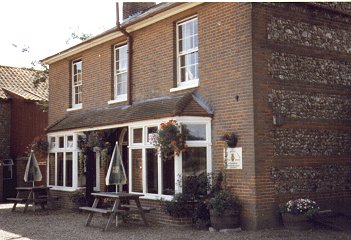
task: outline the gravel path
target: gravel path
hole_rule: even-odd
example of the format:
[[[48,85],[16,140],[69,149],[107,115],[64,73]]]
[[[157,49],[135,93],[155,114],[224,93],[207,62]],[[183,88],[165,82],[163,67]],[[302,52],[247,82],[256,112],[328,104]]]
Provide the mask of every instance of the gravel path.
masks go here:
[[[30,211],[25,214],[21,212],[22,208],[18,207],[18,211],[11,213],[12,204],[0,204],[0,240],[41,240],[72,239],[93,240],[102,239],[145,240],[149,239],[156,240],[205,240],[254,239],[306,239],[311,240],[340,239],[344,240],[351,239],[351,232],[338,232],[322,229],[316,229],[309,231],[302,232],[296,231],[289,231],[285,229],[281,229],[254,231],[245,231],[230,233],[211,232],[202,230],[196,230],[189,227],[175,227],[160,225],[156,225],[149,227],[142,226],[142,224],[137,222],[132,222],[125,224],[121,224],[118,229],[113,227],[107,232],[100,231],[106,222],[106,218],[101,217],[97,214],[93,219],[91,227],[85,227],[86,214],[61,210],[53,210],[43,211],[39,210],[35,212]]]

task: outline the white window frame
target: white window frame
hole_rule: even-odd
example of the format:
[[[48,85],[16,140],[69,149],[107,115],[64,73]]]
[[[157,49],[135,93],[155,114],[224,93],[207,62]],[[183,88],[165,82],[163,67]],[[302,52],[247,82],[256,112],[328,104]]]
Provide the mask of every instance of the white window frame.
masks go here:
[[[49,149],[47,160],[47,182],[48,186],[52,187],[53,190],[58,190],[73,191],[77,189],[78,185],[78,157],[80,150],[77,143],[78,138],[78,134],[73,132],[66,132],[58,134],[48,134],[49,147],[51,144],[51,139],[54,138],[56,143],[54,147]],[[65,186],[66,184],[66,153],[72,153],[72,187]],[[63,186],[58,186],[58,153],[63,153]],[[55,184],[50,184],[50,163],[49,159],[50,154],[55,154]],[[67,147],[67,136],[73,136],[73,147]],[[64,148],[59,148],[59,138],[64,136]]]
[[[197,21],[198,23],[198,19],[197,16],[193,16],[188,18],[181,21],[177,22],[176,27],[176,43],[177,73],[177,87],[173,88],[170,89],[170,92],[173,92],[191,88],[198,87],[199,85],[199,77],[191,80],[187,80],[183,82],[181,80],[181,66],[180,61],[181,57],[190,54],[195,53],[199,54],[198,51],[198,46],[188,50],[189,51],[180,52],[179,42],[179,27],[193,21]],[[198,66],[199,64],[197,59],[197,61],[197,73],[198,71]],[[194,35],[198,35],[198,31],[197,33],[194,33]]]
[[[119,44],[114,46],[114,91],[113,89],[114,95],[114,99],[109,101],[108,100],[108,104],[111,104],[120,102],[127,101],[127,93],[128,89],[127,89],[125,94],[122,94],[118,95],[118,84],[117,79],[118,81],[118,76],[123,75],[121,74],[126,74],[127,76],[126,84],[128,85],[128,80],[129,82],[128,75],[129,68],[128,63],[128,45],[125,43],[121,44]],[[126,57],[124,60],[126,61],[127,65],[125,69],[121,69],[117,68],[120,66],[117,63],[117,57],[116,51],[121,49],[124,48],[126,49]],[[118,63],[120,60],[121,59],[118,59]]]
[[[205,117],[175,117],[173,118],[166,118],[162,119],[139,122],[129,125],[129,162],[129,170],[128,174],[129,184],[129,192],[134,193],[139,193],[132,191],[132,185],[133,181],[132,176],[132,149],[142,149],[142,179],[143,189],[142,193],[145,199],[161,199],[170,200],[174,197],[170,195],[163,195],[162,192],[162,175],[162,160],[160,155],[158,155],[158,193],[156,194],[146,192],[147,188],[146,183],[146,149],[154,147],[153,145],[147,142],[147,128],[152,127],[159,126],[161,123],[166,122],[172,119],[176,120],[180,124],[206,124],[206,140],[202,141],[187,141],[186,144],[190,147],[206,147],[207,162],[206,163],[207,169],[207,173],[212,173],[212,154],[211,131],[211,118]],[[177,184],[179,177],[182,173],[182,154],[178,155],[180,156],[175,156],[174,161],[174,165],[175,193],[178,193],[182,191],[181,187]],[[133,144],[133,130],[138,128],[143,128],[143,140],[142,144]]]
[[[77,60],[72,61],[72,77],[71,81],[72,91],[71,90],[72,96],[72,105],[70,109],[67,109],[67,111],[77,110],[82,108],[82,98],[83,72],[83,62],[81,59],[77,59]],[[80,76],[81,81],[76,84],[75,83],[74,79],[77,74],[74,73],[74,66],[79,63],[81,64],[81,71]],[[80,92],[78,93],[79,95],[80,102],[76,103],[75,98],[76,94],[75,87],[80,87]]]

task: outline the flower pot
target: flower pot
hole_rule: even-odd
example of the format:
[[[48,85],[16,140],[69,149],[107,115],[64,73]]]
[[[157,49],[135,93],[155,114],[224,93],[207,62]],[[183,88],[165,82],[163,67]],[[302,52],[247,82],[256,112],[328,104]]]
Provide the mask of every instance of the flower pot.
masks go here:
[[[210,216],[211,226],[216,229],[218,230],[223,229],[230,229],[240,227],[240,215],[239,211],[232,210],[226,211],[223,214],[219,215],[212,209],[210,209]]]
[[[304,215],[298,215],[287,213],[282,213],[283,225],[284,223],[285,228],[293,230],[309,230],[312,228],[313,224],[313,222],[308,218]]]

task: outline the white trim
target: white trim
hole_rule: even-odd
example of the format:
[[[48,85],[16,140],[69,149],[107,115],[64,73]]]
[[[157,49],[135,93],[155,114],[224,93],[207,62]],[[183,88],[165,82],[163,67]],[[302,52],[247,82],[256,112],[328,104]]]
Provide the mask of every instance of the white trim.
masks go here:
[[[124,35],[118,31],[114,31],[107,35],[98,38],[94,40],[90,41],[89,40],[85,43],[75,47],[73,47],[66,52],[60,53],[60,52],[41,61],[45,64],[51,64],[68,57],[79,53],[91,48],[122,36]],[[192,3],[185,3],[175,7],[170,8],[170,9],[160,13],[127,27],[126,31],[130,33],[146,27],[157,22],[192,8],[198,6],[204,2],[194,2]]]
[[[67,112],[76,111],[77,110],[81,110],[83,108],[82,103],[81,104],[77,104],[77,105],[71,108],[66,109]]]
[[[177,83],[180,85],[178,86],[170,89],[170,92],[182,91],[183,90],[194,88],[199,86],[199,79],[193,79],[195,80],[191,80],[186,82]]]
[[[71,107],[72,105],[71,109],[80,108],[82,108],[82,95],[83,77],[83,63],[82,59],[79,58],[79,59],[71,61],[71,89],[72,87],[71,92],[72,97],[71,102],[72,102]],[[75,102],[76,94],[75,87],[79,87],[80,91],[79,93],[78,91],[78,100],[80,100],[79,104]],[[79,74],[78,70],[76,74],[74,71],[75,65],[78,65],[79,63],[81,72]],[[80,84],[78,80],[76,86],[74,80],[76,75],[77,76],[80,75]]]
[[[127,101],[127,94],[125,94],[117,96],[114,100],[110,100],[109,99],[108,104],[113,104]]]
[[[114,45],[114,64],[113,62],[114,68],[114,87],[113,91],[114,99],[113,101],[119,102],[128,100],[127,99],[127,88],[126,89],[126,93],[118,95],[117,93],[118,91],[118,80],[117,82],[118,76],[125,74],[127,79],[126,82],[126,87],[127,87],[129,80],[128,77],[128,72],[130,69],[129,70],[128,59],[129,55],[128,54],[128,45],[127,43],[125,44],[118,44]],[[117,50],[120,51],[121,49],[125,50],[125,59],[118,59],[118,62],[122,61],[120,60],[125,60],[126,62],[126,69],[119,69],[119,65],[117,68],[117,56],[116,52]],[[117,70],[121,72],[117,73]]]
[[[132,156],[131,154],[132,150],[137,149],[142,150],[142,192],[145,196],[142,198],[149,199],[158,199],[162,198],[167,200],[171,200],[173,196],[167,195],[163,195],[162,192],[163,187],[162,184],[163,181],[162,166],[161,167],[162,160],[159,154],[158,157],[157,162],[158,166],[158,194],[151,193],[147,193],[147,184],[146,153],[146,149],[153,147],[147,141],[147,135],[146,137],[148,127],[155,127],[155,125],[159,126],[163,122],[173,119],[182,124],[205,124],[206,128],[206,140],[200,141],[187,141],[187,145],[190,147],[206,147],[206,170],[209,174],[212,170],[212,160],[211,125],[211,118],[207,117],[180,117],[143,121],[132,123],[129,126],[129,172],[129,191],[132,193],[139,193],[132,191]],[[182,173],[182,154],[178,155],[180,156],[175,156],[174,161],[174,178],[175,184],[174,188],[176,194],[182,191],[181,187],[177,184],[179,177]],[[133,130],[143,128],[143,139],[142,143],[133,143]]]
[[[56,133],[52,133],[46,134],[50,143],[52,138],[54,138],[56,143],[54,148],[49,148],[47,159],[47,185],[53,188],[53,190],[74,191],[78,186],[78,156],[80,151],[78,148],[77,143],[78,137],[78,133],[71,131],[65,131],[67,132],[62,132],[58,134]],[[66,186],[66,178],[67,174],[66,170],[67,158],[67,153],[72,153],[72,187]],[[58,186],[58,153],[63,153],[63,186]],[[55,154],[55,170],[54,185],[50,183],[50,161],[49,154]],[[68,147],[67,140],[68,136],[73,136],[73,147]],[[59,148],[59,137],[63,137],[64,144],[63,148]]]
[[[177,87],[172,90],[171,88],[171,92],[177,91],[177,88],[181,88],[180,90],[196,87],[200,84],[199,83],[199,77],[194,79],[189,80],[185,80],[183,83],[181,80],[181,65],[180,60],[182,56],[185,56],[189,54],[196,53],[198,57],[198,46],[195,47],[186,51],[184,51],[180,52],[179,45],[179,40],[180,42],[179,35],[179,26],[195,21],[196,21],[198,25],[198,19],[197,15],[195,15],[181,20],[176,23],[176,47],[177,77]],[[196,72],[197,70],[197,75],[199,75],[198,71],[198,67],[199,63],[197,61],[197,64],[193,64],[192,66],[196,65],[197,67]],[[194,32],[192,36],[198,35],[198,31],[197,33]],[[185,64],[185,68],[190,65]],[[182,39],[186,38],[184,35]],[[197,85],[197,86],[193,86],[193,85]]]

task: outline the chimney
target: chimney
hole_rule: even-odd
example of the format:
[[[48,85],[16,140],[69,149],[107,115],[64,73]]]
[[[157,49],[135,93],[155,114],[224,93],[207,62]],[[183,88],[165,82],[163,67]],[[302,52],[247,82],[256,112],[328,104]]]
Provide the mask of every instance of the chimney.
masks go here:
[[[148,9],[156,5],[156,3],[154,2],[123,2],[123,20],[137,13],[146,11]]]

